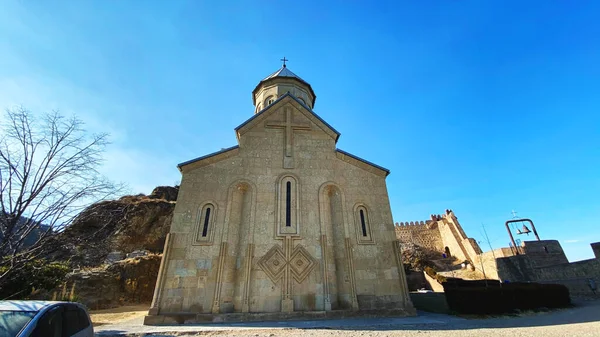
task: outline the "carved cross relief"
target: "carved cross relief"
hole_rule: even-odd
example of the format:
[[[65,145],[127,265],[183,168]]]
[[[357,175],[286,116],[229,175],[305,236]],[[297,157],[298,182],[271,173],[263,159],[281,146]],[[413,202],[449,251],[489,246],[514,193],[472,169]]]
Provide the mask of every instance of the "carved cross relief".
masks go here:
[[[282,312],[293,312],[292,285],[292,279],[296,280],[296,282],[301,283],[305,280],[318,263],[306,249],[300,245],[293,246],[294,237],[290,236],[286,236],[283,240],[283,248],[276,243],[257,263],[274,284],[282,279]]]
[[[310,124],[306,123],[293,123],[293,112],[291,107],[284,107],[285,119],[284,121],[269,121],[265,123],[265,128],[279,128],[284,129],[284,149],[283,168],[294,168],[293,143],[293,130],[311,130]]]

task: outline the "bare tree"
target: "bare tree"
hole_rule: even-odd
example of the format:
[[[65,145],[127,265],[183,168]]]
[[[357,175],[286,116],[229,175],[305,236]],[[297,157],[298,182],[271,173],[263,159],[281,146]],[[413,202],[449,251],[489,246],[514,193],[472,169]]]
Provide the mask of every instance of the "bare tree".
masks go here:
[[[91,204],[116,194],[121,187],[108,181],[98,170],[102,163],[102,155],[107,144],[107,134],[90,134],[83,129],[83,123],[77,118],[65,118],[56,111],[37,118],[23,107],[7,110],[0,129],[0,283],[12,273],[31,261],[42,258],[60,246],[60,240],[53,239],[69,225],[80,211]]]

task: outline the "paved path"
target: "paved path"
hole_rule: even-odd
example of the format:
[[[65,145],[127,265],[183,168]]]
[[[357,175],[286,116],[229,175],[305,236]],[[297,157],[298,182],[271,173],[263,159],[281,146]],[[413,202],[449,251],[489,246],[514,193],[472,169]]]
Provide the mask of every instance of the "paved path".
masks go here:
[[[466,319],[453,316],[420,312],[417,317],[395,318],[357,318],[322,320],[273,322],[223,323],[215,324],[160,326],[143,326],[141,318],[116,324],[96,327],[97,335],[102,337],[117,336],[188,336],[195,335],[212,336],[216,335],[251,336],[379,336],[422,336],[424,332],[428,336],[477,336],[481,337],[504,336],[600,336],[600,301],[576,303],[578,307],[551,312],[511,317],[506,317],[483,319]]]

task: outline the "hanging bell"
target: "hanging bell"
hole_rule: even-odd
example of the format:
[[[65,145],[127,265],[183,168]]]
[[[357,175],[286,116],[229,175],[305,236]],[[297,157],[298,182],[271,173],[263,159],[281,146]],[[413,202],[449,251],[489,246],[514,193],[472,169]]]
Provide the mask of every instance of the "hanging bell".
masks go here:
[[[523,225],[523,229],[522,233],[527,234],[529,234],[531,232],[527,226],[525,225]]]

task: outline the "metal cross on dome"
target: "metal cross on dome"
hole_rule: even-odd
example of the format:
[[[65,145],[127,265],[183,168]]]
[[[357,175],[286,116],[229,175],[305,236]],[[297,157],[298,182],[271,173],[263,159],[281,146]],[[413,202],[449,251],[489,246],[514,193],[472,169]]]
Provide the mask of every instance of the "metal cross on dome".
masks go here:
[[[285,56],[281,59],[279,60],[283,62],[283,67],[286,67],[286,61],[289,61],[289,59],[286,59]]]

